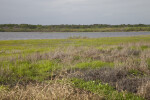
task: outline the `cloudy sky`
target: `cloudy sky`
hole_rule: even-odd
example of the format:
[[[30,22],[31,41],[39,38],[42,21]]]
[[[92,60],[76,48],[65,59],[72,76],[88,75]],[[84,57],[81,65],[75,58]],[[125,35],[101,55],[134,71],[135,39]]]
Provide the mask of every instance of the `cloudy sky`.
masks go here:
[[[140,24],[138,23],[146,24],[150,24],[150,0],[0,0],[0,24],[14,24],[12,23],[21,24],[41,24],[45,25],[58,24]]]

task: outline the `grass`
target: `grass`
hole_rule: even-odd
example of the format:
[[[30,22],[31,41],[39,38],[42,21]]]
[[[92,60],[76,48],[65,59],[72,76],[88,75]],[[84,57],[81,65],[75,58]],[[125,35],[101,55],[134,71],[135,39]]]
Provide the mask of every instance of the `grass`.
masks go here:
[[[137,70],[131,69],[130,71],[129,69],[129,73],[135,75],[136,76],[137,74],[137,76],[145,74]]]
[[[143,98],[136,96],[132,95],[134,94],[123,92],[119,92],[117,91],[112,87],[107,84],[102,84],[101,82],[97,81],[89,81],[87,82],[83,80],[79,79],[73,79],[71,80],[72,82],[75,86],[76,87],[86,90],[91,91],[98,94],[103,96],[108,100],[144,100]]]
[[[84,69],[91,68],[95,68],[93,69],[97,68],[106,67],[111,67],[115,64],[106,62],[98,61],[92,61],[90,62],[82,62],[75,65],[75,68]]]
[[[42,60],[34,62],[22,61],[17,61],[14,63],[6,62],[2,62],[1,65],[1,70],[2,70],[4,71],[0,74],[0,78],[1,82],[0,83],[5,84],[11,84],[9,83],[13,84],[14,82],[14,84],[18,82],[18,79],[21,83],[23,81],[27,82],[32,81],[42,81],[47,79],[51,79],[52,76],[54,71],[55,71],[62,68],[62,65],[59,64],[53,61],[45,60]],[[12,77],[7,77],[10,76]]]
[[[144,45],[140,47],[142,48],[140,49],[144,50],[149,48],[149,46]]]
[[[123,37],[90,38],[76,38],[62,39],[58,39],[30,40],[8,40],[0,41],[0,98],[4,99],[13,100],[13,99],[18,100],[28,100],[33,99],[37,100],[42,98],[49,99],[50,97],[56,100],[61,98],[68,99],[77,99],[81,100],[85,99],[87,100],[96,99],[117,100],[115,99],[123,100],[127,99],[134,100],[138,100],[149,99],[150,97],[149,93],[150,85],[150,35],[145,36]],[[67,80],[63,83],[60,83],[64,80]]]

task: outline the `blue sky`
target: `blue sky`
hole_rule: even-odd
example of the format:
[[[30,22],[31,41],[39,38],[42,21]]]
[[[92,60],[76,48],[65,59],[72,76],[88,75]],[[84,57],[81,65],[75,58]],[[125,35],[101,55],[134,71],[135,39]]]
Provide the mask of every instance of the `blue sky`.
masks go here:
[[[58,24],[140,24],[138,23],[146,24],[150,24],[150,0],[0,0],[0,24],[41,24],[45,25]]]

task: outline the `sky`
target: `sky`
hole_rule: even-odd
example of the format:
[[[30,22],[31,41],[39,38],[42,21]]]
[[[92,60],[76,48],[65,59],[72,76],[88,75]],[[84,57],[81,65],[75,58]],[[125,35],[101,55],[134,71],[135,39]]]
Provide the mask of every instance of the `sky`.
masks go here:
[[[0,24],[34,24],[49,25],[70,24],[113,24],[111,25],[120,24],[150,24],[150,0],[0,0]]]

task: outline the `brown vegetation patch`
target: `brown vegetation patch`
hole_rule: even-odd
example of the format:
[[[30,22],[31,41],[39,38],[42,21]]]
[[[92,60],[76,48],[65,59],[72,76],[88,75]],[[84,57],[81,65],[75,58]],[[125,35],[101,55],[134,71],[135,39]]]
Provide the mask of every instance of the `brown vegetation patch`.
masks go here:
[[[54,83],[52,84],[30,84],[25,87],[25,88],[21,86],[18,85],[13,88],[14,89],[8,90],[0,90],[0,96],[1,100],[63,100],[61,99],[68,100],[104,100],[104,98],[96,94],[90,93],[92,92],[82,90],[80,89],[74,88],[69,84],[64,84]]]
[[[90,80],[94,81],[99,80],[103,83],[107,83],[112,86],[119,91],[128,91],[128,92],[140,94],[142,96],[146,98],[150,98],[149,94],[147,95],[145,95],[149,92],[150,88],[150,84],[146,82],[149,82],[150,80],[150,78],[149,77],[141,76],[140,77],[131,75],[128,71],[123,68],[113,68],[106,67],[102,68],[93,70],[79,71],[78,69],[78,71],[71,74],[70,73],[70,77],[74,77],[81,78],[87,81],[91,81]],[[146,83],[148,84],[145,84]]]
[[[150,81],[148,81],[144,83],[139,87],[138,92],[139,95],[143,96],[148,100],[150,100]]]
[[[127,71],[124,71],[120,69],[115,69],[115,70],[112,68],[107,67],[103,67],[103,68],[92,70],[82,71],[82,74],[79,75],[79,71],[76,72],[69,76],[74,77],[82,78],[87,81],[94,80],[100,80],[105,83],[109,83],[111,85],[115,86],[115,84],[117,81],[127,77]],[[81,74],[81,71],[80,72]]]
[[[144,83],[145,83],[150,80],[150,77],[149,79],[147,78],[140,78],[137,77],[133,78],[125,78],[117,82],[116,85],[117,90],[121,91],[123,91],[121,90],[126,91],[134,93],[137,93],[138,92],[138,88]]]

